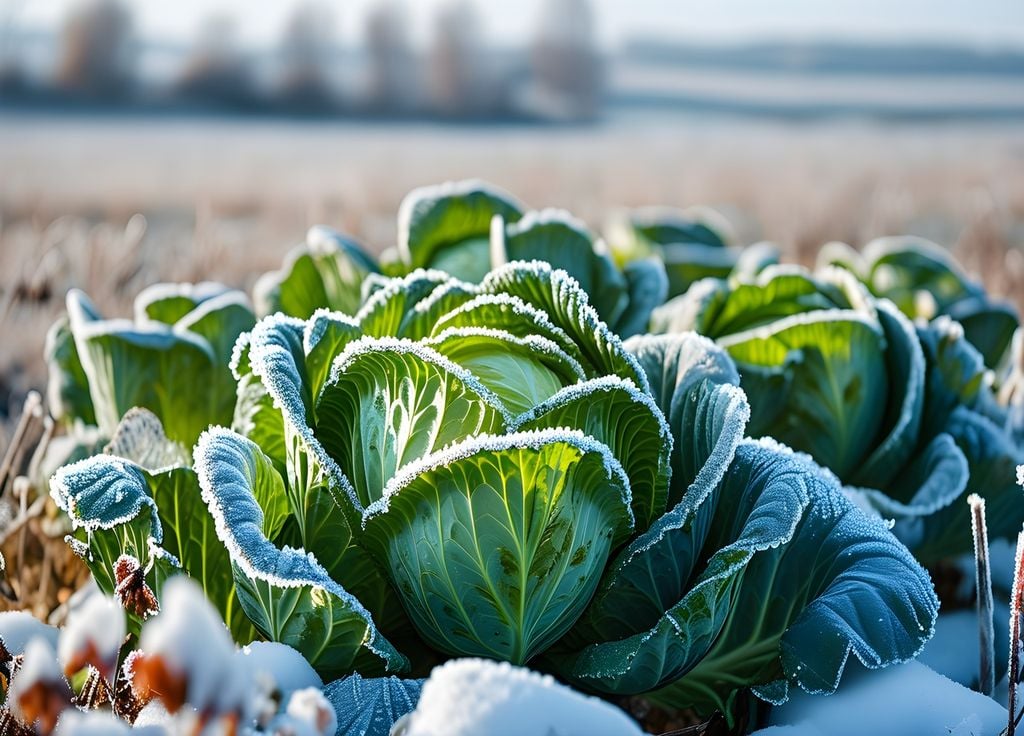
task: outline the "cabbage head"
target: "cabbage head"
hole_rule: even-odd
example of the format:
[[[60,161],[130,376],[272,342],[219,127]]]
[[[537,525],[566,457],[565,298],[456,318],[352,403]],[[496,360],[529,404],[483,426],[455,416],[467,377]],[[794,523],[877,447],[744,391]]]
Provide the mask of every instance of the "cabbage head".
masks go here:
[[[108,590],[111,561],[126,551],[141,558],[155,591],[176,566],[200,580],[239,642],[255,636],[285,642],[302,652],[326,679],[350,674],[421,673],[449,656],[480,656],[545,669],[586,690],[609,694],[645,693],[674,705],[730,711],[736,693],[747,688],[772,701],[784,700],[791,685],[815,692],[833,691],[850,653],[872,668],[913,657],[931,634],[938,606],[928,575],[879,520],[868,517],[843,497],[835,476],[775,442],[743,439],[749,410],[735,367],[725,351],[693,333],[621,340],[604,324],[575,279],[543,262],[512,262],[471,284],[430,269],[391,279],[368,278],[362,305],[353,315],[319,310],[308,319],[268,316],[237,342],[232,364],[239,391],[233,428],[210,428],[194,447],[194,466],[141,462],[112,451],[61,469],[52,481],[53,495],[78,527],[76,544]]]
[[[828,267],[815,275],[801,268],[775,266],[750,279],[706,279],[656,311],[651,324],[659,332],[695,331],[713,338],[735,361],[752,408],[748,432],[755,437],[771,437],[807,454],[835,473],[859,502],[896,521],[895,533],[925,562],[970,551],[969,517],[964,493],[977,493],[988,500],[990,536],[1014,538],[1024,519],[1024,507],[1013,481],[1013,467],[1024,458],[1024,447],[1014,439],[995,409],[983,358],[965,338],[961,326],[947,317],[915,326],[890,300],[874,298],[849,271]]]

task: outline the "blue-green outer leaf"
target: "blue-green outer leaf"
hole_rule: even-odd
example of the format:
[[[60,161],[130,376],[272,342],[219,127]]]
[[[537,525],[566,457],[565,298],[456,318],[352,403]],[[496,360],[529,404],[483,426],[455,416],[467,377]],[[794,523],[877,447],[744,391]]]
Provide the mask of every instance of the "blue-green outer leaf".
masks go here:
[[[324,695],[334,708],[338,721],[337,736],[389,736],[392,727],[401,717],[414,710],[419,699],[425,680],[415,679],[403,679],[392,676],[385,678],[364,678],[357,673],[348,677],[330,683],[323,688]]]

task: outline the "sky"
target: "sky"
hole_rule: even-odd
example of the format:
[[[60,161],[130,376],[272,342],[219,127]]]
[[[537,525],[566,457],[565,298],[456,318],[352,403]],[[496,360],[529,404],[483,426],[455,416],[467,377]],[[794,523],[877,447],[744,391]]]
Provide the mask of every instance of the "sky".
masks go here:
[[[612,49],[630,36],[642,35],[708,41],[784,38],[875,39],[888,42],[905,40],[954,42],[976,46],[1024,48],[1024,0],[591,0],[596,14],[601,42]],[[139,31],[146,40],[181,42],[193,39],[206,18],[219,13],[235,17],[240,42],[255,46],[273,44],[295,3],[288,0],[130,0]],[[475,0],[489,43],[518,45],[530,35],[544,0]],[[55,28],[75,0],[0,0],[0,17],[13,18],[17,28]],[[366,11],[378,0],[335,0],[329,3],[336,18],[336,32],[341,41],[357,41]],[[428,37],[433,10],[448,0],[404,0],[411,12],[413,36],[421,43]]]

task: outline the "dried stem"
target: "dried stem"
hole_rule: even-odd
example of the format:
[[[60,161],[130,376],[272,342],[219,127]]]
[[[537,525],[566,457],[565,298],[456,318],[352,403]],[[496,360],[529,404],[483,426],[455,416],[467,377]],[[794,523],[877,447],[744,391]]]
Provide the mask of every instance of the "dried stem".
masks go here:
[[[51,416],[48,413],[43,415],[43,430],[28,464],[27,475],[34,483],[38,477],[39,471],[54,434],[56,426]]]
[[[1010,639],[1008,680],[1009,684],[1008,697],[1008,726],[1006,732],[1007,736],[1015,736],[1017,721],[1017,687],[1019,682],[1020,664],[1020,632],[1022,603],[1024,603],[1024,532],[1020,532],[1018,536],[1015,558],[1014,571],[1014,578],[1011,596]]]
[[[17,472],[17,462],[24,450],[23,443],[30,426],[37,420],[41,420],[42,412],[42,403],[40,394],[35,391],[30,391],[26,398],[21,416],[9,446],[0,465],[0,494],[5,489],[9,475],[13,472]]]
[[[979,688],[981,693],[991,697],[995,688],[995,655],[992,590],[987,529],[984,498],[972,493],[967,500],[970,505],[976,569],[977,607],[980,652],[979,669]]]
[[[14,534],[19,532],[30,520],[41,515],[45,508],[47,497],[40,495],[26,510],[24,514],[19,514],[7,527],[0,532],[0,546],[4,545]]]

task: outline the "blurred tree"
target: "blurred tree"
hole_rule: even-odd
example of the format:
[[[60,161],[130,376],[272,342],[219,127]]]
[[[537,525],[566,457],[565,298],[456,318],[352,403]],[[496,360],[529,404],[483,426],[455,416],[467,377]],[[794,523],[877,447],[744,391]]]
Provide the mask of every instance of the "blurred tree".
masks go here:
[[[417,106],[415,95],[417,87],[415,76],[416,69],[409,39],[406,11],[401,4],[392,0],[382,0],[373,6],[368,15],[365,35],[369,68],[369,77],[366,101],[370,110],[377,112],[409,112]]]
[[[434,35],[428,62],[430,98],[432,107],[440,114],[453,117],[463,117],[484,114],[491,111],[493,100],[487,100],[486,59],[481,50],[481,23],[474,4],[468,0],[457,0],[438,6],[435,18]]]
[[[331,82],[331,55],[334,49],[334,16],[329,7],[319,2],[305,2],[295,8],[286,25],[281,42],[281,53],[283,70],[278,90],[278,100],[290,109],[305,112],[324,112],[335,108],[338,102]]]
[[[109,100],[126,97],[131,91],[134,82],[133,73],[134,53],[133,24],[130,10],[118,0],[87,0],[71,9],[64,24],[60,41],[60,54],[54,80],[57,87],[73,95],[84,98]]]
[[[21,63],[14,30],[15,20],[20,7],[24,4],[24,0],[11,0],[7,2],[0,2],[0,96],[11,97],[23,93],[27,87],[27,81],[24,69]]]
[[[550,114],[557,117],[590,118],[597,114],[603,90],[603,64],[596,44],[594,16],[588,0],[545,0],[540,20],[531,48],[531,63],[534,79],[543,105],[550,108]]]
[[[247,60],[238,47],[236,40],[236,28],[233,19],[227,16],[215,15],[207,19],[202,26],[196,43],[174,87],[175,94],[185,100],[196,103],[240,110],[252,110],[259,106],[260,98]]]
[[[23,96],[31,91],[31,86],[23,68],[16,58],[0,59],[0,99],[11,99]]]

